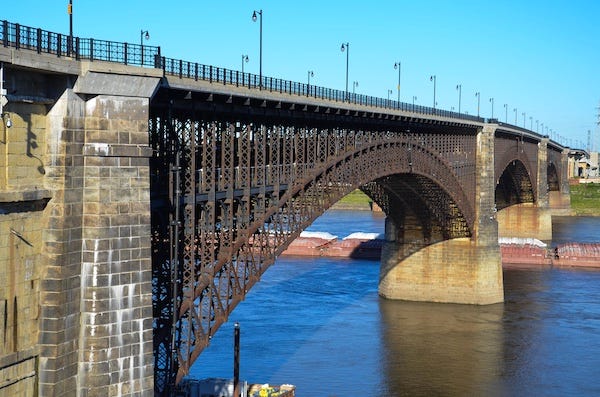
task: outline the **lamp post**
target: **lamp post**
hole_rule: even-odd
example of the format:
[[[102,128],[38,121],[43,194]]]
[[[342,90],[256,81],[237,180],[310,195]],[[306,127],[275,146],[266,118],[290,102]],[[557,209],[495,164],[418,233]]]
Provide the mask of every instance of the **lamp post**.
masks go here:
[[[433,108],[435,111],[436,105],[436,75],[432,75],[431,77],[430,75],[430,81],[434,82],[433,83]]]
[[[260,17],[259,26],[260,33],[259,40],[260,40],[259,45],[259,89],[262,89],[262,35],[263,15],[263,11],[261,10],[257,11],[255,9],[252,15],[252,19],[255,23],[257,19],[257,13]]]
[[[494,99],[493,97],[488,100],[491,102],[491,117],[493,120],[494,116]]]
[[[401,62],[399,61],[394,64],[394,69],[398,69],[398,83],[397,87],[398,97],[398,102],[400,102],[400,98],[401,82]]]
[[[149,40],[150,38],[149,32],[150,31],[141,29],[140,34],[140,45],[141,63],[143,66],[144,62],[144,48],[143,43],[144,39]]]
[[[456,88],[458,91],[458,112],[460,115],[461,111],[461,99],[462,85],[460,84],[459,83],[456,87]]]
[[[508,104],[504,104],[503,107],[504,105],[505,113],[505,120],[506,124],[508,122],[507,119],[508,108]]]
[[[359,85],[358,81],[354,81],[353,84],[353,96],[355,93],[355,88]]]
[[[477,117],[481,116],[480,115],[480,92],[476,92],[475,95],[477,98]]]
[[[533,121],[532,116],[529,117],[530,121],[530,130],[533,130]]]
[[[67,48],[69,56],[70,54],[72,49],[73,37],[73,13],[72,0],[69,0],[69,3],[67,9],[69,16],[69,38]]]
[[[517,120],[517,108],[512,109],[514,110],[515,116],[515,124],[513,125],[517,126],[518,121]]]
[[[310,85],[310,78],[314,76],[314,71],[309,70],[307,73],[308,78],[307,83],[307,85],[311,86]]]
[[[539,120],[536,120],[536,132],[539,133]]]
[[[387,92],[387,99],[389,102],[390,98],[390,95],[393,91],[390,89],[388,89]]]
[[[526,128],[525,122],[526,118],[526,113],[524,112],[522,112],[523,120],[523,128]]]
[[[346,52],[346,100],[348,100],[348,81],[349,61],[349,44],[348,42],[346,43],[342,43],[341,46],[341,52]]]
[[[248,55],[246,55],[242,54],[241,57],[242,61],[241,62],[241,69],[243,75],[244,73],[244,63],[248,63],[249,62],[249,58]]]
[[[541,126],[542,135],[544,135],[544,124],[542,121]]]
[[[413,112],[415,111],[415,102],[417,99],[417,97],[416,96],[412,96],[412,100]]]

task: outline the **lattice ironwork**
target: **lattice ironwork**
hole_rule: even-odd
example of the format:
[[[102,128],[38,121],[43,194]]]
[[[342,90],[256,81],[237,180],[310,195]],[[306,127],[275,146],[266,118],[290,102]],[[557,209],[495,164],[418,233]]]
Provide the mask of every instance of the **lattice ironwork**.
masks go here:
[[[466,132],[452,134],[411,132],[399,125],[398,131],[312,125],[299,125],[292,120],[251,121],[244,119],[218,117],[210,113],[195,113],[192,105],[186,112],[167,110],[154,115],[151,124],[151,140],[157,156],[152,159],[154,191],[171,193],[155,196],[157,215],[165,211],[172,214],[167,222],[162,214],[153,223],[155,231],[155,322],[156,381],[158,393],[183,377],[216,331],[268,267],[296,236],[340,198],[362,185],[388,213],[398,213],[408,208],[424,219],[424,224],[434,224],[444,238],[469,235],[474,223],[475,161],[475,134]],[[417,211],[405,195],[419,198],[421,205]],[[170,256],[165,256],[165,238],[170,235]],[[394,180],[391,175],[405,175]]]
[[[523,189],[518,195],[518,201],[511,203],[524,202],[534,202],[537,197],[538,155],[538,144],[523,136],[512,136],[497,134],[495,141],[495,173],[498,186],[502,181],[501,179],[507,170],[513,170],[519,174],[514,174],[511,178],[518,178],[512,183],[512,187],[506,186],[506,194],[513,195],[513,202],[516,198],[516,192],[508,193],[508,191],[514,188]],[[503,208],[502,205],[503,200],[499,200],[502,202],[498,204],[498,209]],[[531,191],[532,197],[528,196],[527,190]],[[512,202],[509,198],[508,202]]]

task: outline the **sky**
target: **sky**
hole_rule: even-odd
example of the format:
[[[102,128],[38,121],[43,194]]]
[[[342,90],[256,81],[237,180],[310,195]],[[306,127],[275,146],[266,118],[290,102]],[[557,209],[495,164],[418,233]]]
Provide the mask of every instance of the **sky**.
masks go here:
[[[132,0],[73,0],[73,31],[75,36],[133,43],[140,43],[140,31],[148,31],[150,37],[144,44],[160,46],[163,56],[237,70],[242,69],[242,55],[249,55],[244,71],[259,74],[259,21],[253,22],[251,17],[254,10],[263,12],[263,75],[306,83],[309,71],[315,72],[310,84],[345,90],[347,54],[349,65],[349,90],[357,82],[356,93],[396,99],[399,73],[394,64],[400,61],[401,101],[433,107],[434,86],[430,76],[435,76],[436,107],[456,111],[459,104],[457,85],[461,86],[461,111],[476,116],[478,105],[476,93],[480,93],[480,116],[489,118],[493,116],[501,121],[523,126],[525,112],[525,126],[541,133],[541,124],[550,137],[568,146],[594,150],[600,149],[600,0],[500,0],[496,1],[476,0],[431,1],[423,0],[356,1],[320,0],[287,1],[283,0],[172,1]],[[3,8],[1,18],[19,24],[69,34],[68,0],[18,0]],[[341,43],[349,43],[349,53],[340,51]]]

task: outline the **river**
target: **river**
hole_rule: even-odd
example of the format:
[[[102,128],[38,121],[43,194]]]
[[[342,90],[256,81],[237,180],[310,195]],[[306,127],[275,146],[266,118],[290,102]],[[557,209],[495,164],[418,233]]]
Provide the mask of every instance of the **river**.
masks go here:
[[[196,378],[218,377],[231,378],[233,362],[233,322],[239,322],[241,329],[241,378],[253,383],[295,384],[298,396],[535,396],[600,395],[600,271],[556,269],[526,270],[504,270],[505,303],[482,306],[401,302],[382,299],[377,294],[379,267],[378,261],[328,258],[301,258],[281,257],[264,275],[213,338],[211,344],[192,367],[190,375]],[[330,232],[341,238],[353,232],[383,232],[384,217],[369,212],[329,211],[312,225],[309,230]],[[553,243],[600,240],[600,218],[586,217],[562,218],[553,220]]]

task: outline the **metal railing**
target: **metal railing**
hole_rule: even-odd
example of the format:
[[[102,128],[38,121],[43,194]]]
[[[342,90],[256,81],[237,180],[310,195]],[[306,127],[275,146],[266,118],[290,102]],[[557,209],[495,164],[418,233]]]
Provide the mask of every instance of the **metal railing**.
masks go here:
[[[161,56],[161,47],[151,46],[86,38],[74,37],[8,22],[4,19],[0,24],[0,42],[5,47],[21,48],[55,55],[59,57],[71,57],[77,60],[98,60],[123,64],[159,68],[163,70],[163,75],[168,75],[223,84],[307,97],[379,108],[406,111],[426,115],[434,115],[478,122],[486,122],[481,117],[376,97],[270,77],[260,76],[249,73],[176,59]]]
[[[4,20],[0,23],[0,41],[3,46],[36,51],[40,53],[54,54],[58,57],[71,57],[77,60],[98,60],[118,63],[127,65],[159,67],[161,58],[160,47],[93,39],[89,38],[71,37],[70,36],[12,23]]]

